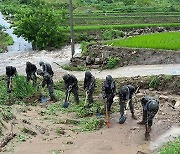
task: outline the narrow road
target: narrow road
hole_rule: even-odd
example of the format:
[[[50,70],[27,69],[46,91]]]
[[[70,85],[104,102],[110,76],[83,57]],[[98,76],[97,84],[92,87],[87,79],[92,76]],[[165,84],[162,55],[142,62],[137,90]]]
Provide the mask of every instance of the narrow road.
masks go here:
[[[42,51],[36,52],[38,51],[28,52],[10,53],[6,53],[0,54],[0,75],[1,75],[5,74],[5,67],[9,65],[15,66],[16,67],[19,74],[21,74],[25,75],[25,65],[27,61],[29,61],[35,64],[40,68],[38,63],[40,62],[38,61],[44,61],[50,63],[55,73],[54,79],[57,80],[61,79],[64,74],[67,73],[74,74],[79,80],[83,80],[84,76],[84,72],[74,71],[68,71],[64,70],[57,65],[56,63],[60,64],[58,65],[63,65],[69,63],[71,55],[71,50],[70,46],[66,46],[60,50],[48,52],[49,51]],[[130,66],[122,67],[115,69],[99,71],[100,70],[91,70],[92,74],[97,78],[103,79],[109,74],[113,76],[114,78],[123,77],[143,76],[152,75],[166,74],[173,75],[180,75],[180,64],[163,64],[161,65],[142,65]],[[77,55],[80,51],[80,46],[78,43],[75,47],[77,49],[76,50]]]

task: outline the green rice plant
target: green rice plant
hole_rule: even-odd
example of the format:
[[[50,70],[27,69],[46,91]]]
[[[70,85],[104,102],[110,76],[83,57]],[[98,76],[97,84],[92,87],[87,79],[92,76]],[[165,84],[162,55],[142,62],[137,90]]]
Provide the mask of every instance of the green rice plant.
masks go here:
[[[125,39],[109,41],[105,43],[110,44],[114,45],[112,46],[121,47],[126,47],[143,48],[149,48],[158,49],[175,50],[179,50],[180,48],[180,33],[178,32],[165,32],[161,33],[158,33],[145,35],[137,36]]]
[[[159,154],[179,154],[180,152],[180,137],[177,137],[175,141],[169,142],[159,150]]]
[[[109,57],[107,61],[107,64],[108,68],[112,69],[113,68],[120,62],[120,58],[118,57]]]

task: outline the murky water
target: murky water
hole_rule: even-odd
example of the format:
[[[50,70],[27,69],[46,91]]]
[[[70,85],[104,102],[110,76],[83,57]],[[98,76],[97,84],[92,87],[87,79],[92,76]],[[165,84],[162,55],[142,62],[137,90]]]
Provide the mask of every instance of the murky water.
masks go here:
[[[173,141],[176,137],[180,136],[180,127],[176,126],[172,126],[170,129],[160,136],[154,141],[153,140],[150,144],[150,150],[154,151],[155,150],[163,146],[166,142],[171,141]]]
[[[10,46],[8,46],[8,52],[19,52],[32,51],[32,47],[31,43],[30,43],[23,38],[21,37],[17,37],[17,36],[13,34],[13,28],[10,28],[11,24],[9,23],[4,19],[2,14],[1,13],[0,11],[0,25],[4,26],[7,29],[3,30],[10,35],[13,39],[14,40],[14,44]]]

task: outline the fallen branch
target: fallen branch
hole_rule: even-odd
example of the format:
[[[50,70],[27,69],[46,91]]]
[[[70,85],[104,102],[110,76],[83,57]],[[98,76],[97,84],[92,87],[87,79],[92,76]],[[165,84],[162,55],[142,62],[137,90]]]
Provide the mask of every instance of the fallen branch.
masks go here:
[[[10,133],[6,136],[4,138],[0,143],[0,152],[1,152],[3,147],[6,145],[7,145],[8,142],[13,139],[16,135],[17,134],[15,134],[12,132]]]

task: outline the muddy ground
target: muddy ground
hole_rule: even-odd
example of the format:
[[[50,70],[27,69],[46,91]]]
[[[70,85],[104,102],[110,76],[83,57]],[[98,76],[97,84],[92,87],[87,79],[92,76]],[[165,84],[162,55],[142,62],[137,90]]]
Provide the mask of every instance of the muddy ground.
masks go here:
[[[135,104],[135,111],[139,121],[141,118],[141,108],[140,104],[139,99],[146,94],[159,98],[160,102],[160,109],[154,120],[152,128],[151,137],[151,141],[144,141],[144,134],[145,130],[144,126],[137,125],[137,121],[132,119],[129,110],[127,110],[128,117],[126,122],[122,125],[118,124],[119,112],[115,112],[110,115],[110,119],[111,127],[108,129],[106,125],[99,130],[91,132],[75,132],[71,130],[78,126],[71,124],[63,124],[57,121],[62,121],[68,119],[78,119],[75,113],[58,112],[54,115],[45,114],[47,110],[47,108],[38,104],[35,106],[29,106],[13,105],[13,112],[17,119],[10,122],[14,124],[13,132],[17,134],[17,136],[4,148],[2,153],[29,154],[34,154],[57,153],[88,154],[92,153],[97,154],[109,153],[117,154],[122,153],[122,154],[151,153],[158,150],[160,145],[161,147],[163,141],[159,141],[158,139],[169,130],[172,128],[176,128],[174,133],[180,132],[180,127],[178,126],[180,121],[180,95],[171,95],[167,92],[145,90],[141,89],[136,95]],[[30,135],[28,132],[26,135],[26,141],[23,141],[23,137],[18,136],[22,134],[22,129],[24,127],[29,129],[36,133],[36,135]],[[112,108],[118,111],[119,107],[118,103],[116,98]],[[60,134],[57,134],[56,131],[57,127],[64,131]],[[7,128],[6,133],[10,132],[10,123],[6,124]],[[170,135],[163,140],[165,141],[170,139]],[[171,132],[172,137],[174,132]],[[176,103],[173,102],[174,99]],[[59,102],[55,102],[58,104]]]

